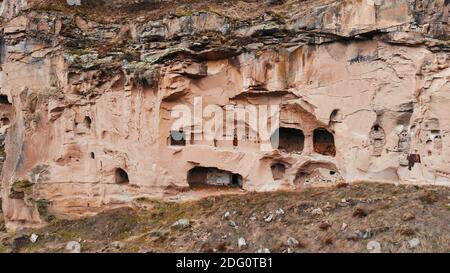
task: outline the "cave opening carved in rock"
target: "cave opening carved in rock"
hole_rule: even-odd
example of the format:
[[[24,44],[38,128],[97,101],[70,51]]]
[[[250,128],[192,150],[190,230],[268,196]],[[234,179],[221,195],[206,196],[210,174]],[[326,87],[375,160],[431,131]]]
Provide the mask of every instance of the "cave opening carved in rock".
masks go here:
[[[330,126],[334,124],[335,123],[339,123],[343,122],[343,116],[342,112],[338,109],[335,109],[330,115],[329,124]]]
[[[441,151],[443,147],[442,137],[441,132],[440,130],[431,130],[428,134],[428,138],[426,142],[427,153],[429,156],[436,155],[441,155]]]
[[[287,128],[281,127],[276,130],[273,134],[271,138],[272,148],[280,150],[289,153],[296,153],[301,154],[304,148],[305,136],[302,130],[293,128]]]
[[[5,95],[0,95],[0,104],[12,105],[9,101],[7,96]]]
[[[376,124],[371,128],[370,137],[370,142],[373,148],[373,156],[377,156],[377,157],[381,156],[384,147],[386,142],[386,135],[384,130],[380,125]]]
[[[399,133],[398,137],[399,137],[398,143],[398,147],[397,148],[399,152],[408,152],[410,148],[410,143],[409,145],[410,139],[410,138],[409,134],[407,130],[403,130]]]
[[[334,156],[336,155],[336,151],[334,137],[332,133],[331,133],[325,129],[316,129],[314,132],[313,137],[314,151],[317,153],[328,156]]]
[[[243,182],[243,178],[240,174],[236,174],[231,172],[211,167],[193,167],[188,173],[187,179],[188,183],[191,188],[206,187],[233,187],[242,188]]]
[[[0,120],[0,125],[1,127],[6,126],[10,124],[10,121],[8,117],[2,117]]]
[[[118,184],[125,184],[129,183],[129,178],[128,174],[124,169],[120,168],[116,168],[115,171],[115,182]]]
[[[308,186],[320,185],[335,184],[343,180],[343,179],[339,172],[334,164],[324,163],[308,163],[300,168],[297,172],[294,182],[294,184]]]
[[[84,120],[84,124],[86,128],[90,129],[91,128],[92,120],[89,116],[85,116]]]
[[[272,164],[271,167],[272,175],[274,180],[279,180],[284,178],[286,170],[286,166],[284,164],[280,163],[274,163],[276,164]]]

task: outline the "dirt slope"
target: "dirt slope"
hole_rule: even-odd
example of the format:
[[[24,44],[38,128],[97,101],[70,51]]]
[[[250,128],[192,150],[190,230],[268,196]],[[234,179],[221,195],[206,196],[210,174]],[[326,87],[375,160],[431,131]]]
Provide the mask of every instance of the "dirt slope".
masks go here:
[[[66,243],[73,240],[80,243],[82,252],[254,252],[262,251],[279,252],[367,252],[368,242],[375,241],[381,244],[381,252],[450,252],[450,188],[387,185],[362,183],[349,186],[342,184],[334,188],[322,188],[308,189],[300,192],[252,193],[206,198],[198,201],[182,203],[167,203],[150,200],[139,200],[135,207],[114,210],[90,218],[73,221],[55,219],[49,227],[39,230],[29,230],[16,234],[0,234],[0,252],[65,252]],[[246,246],[237,247],[239,238],[245,238]],[[34,244],[28,240],[33,233],[39,236]]]

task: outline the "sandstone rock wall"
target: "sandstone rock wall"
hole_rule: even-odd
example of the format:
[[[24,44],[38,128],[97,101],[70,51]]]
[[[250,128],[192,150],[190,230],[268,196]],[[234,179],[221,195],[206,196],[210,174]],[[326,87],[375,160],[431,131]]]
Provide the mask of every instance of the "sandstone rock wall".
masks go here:
[[[2,3],[2,22],[0,92],[1,138],[5,138],[2,150],[1,194],[3,215],[9,228],[43,225],[53,215],[72,217],[94,214],[106,208],[129,205],[141,198],[166,198],[177,200],[227,192],[224,188],[191,189],[188,173],[196,167],[219,169],[220,184],[232,184],[240,179],[243,190],[260,191],[327,185],[340,182],[366,181],[450,185],[450,120],[448,116],[450,83],[450,64],[449,0],[280,1],[274,4],[255,1],[84,1],[79,5],[68,5],[66,1],[6,1]],[[283,147],[271,150],[262,149],[259,137],[225,140],[188,140],[182,143],[171,142],[172,109],[181,104],[192,108],[200,96],[203,106],[215,105],[221,108],[231,105],[278,105],[281,110],[279,118]],[[216,176],[206,173],[194,176],[197,181]],[[253,130],[245,120],[237,120],[249,129]]]

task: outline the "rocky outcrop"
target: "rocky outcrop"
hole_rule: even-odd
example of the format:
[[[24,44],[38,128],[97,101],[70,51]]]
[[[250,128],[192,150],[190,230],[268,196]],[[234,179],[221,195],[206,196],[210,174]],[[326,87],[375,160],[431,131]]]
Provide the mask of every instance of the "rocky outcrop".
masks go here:
[[[328,185],[341,182],[370,181],[450,185],[450,149],[448,112],[450,79],[449,0],[374,0],[352,1],[322,0],[290,1],[207,1],[131,1],[70,1],[4,0],[2,4],[0,135],[5,137],[2,153],[1,193],[3,215],[9,228],[44,225],[50,215],[73,217],[95,214],[107,208],[130,205],[137,199],[145,197],[184,199],[236,190],[261,191]],[[271,116],[268,120],[279,121],[279,128],[273,128],[280,136],[279,146],[267,148],[258,129],[239,117],[227,125],[242,125],[247,133],[238,137],[232,130],[229,137],[198,138],[190,136],[205,135],[196,124],[174,129],[173,110],[181,105],[188,108],[214,106],[219,109],[270,105],[280,107],[279,117]],[[205,115],[205,123],[213,115]],[[190,187],[200,183],[206,187]]]

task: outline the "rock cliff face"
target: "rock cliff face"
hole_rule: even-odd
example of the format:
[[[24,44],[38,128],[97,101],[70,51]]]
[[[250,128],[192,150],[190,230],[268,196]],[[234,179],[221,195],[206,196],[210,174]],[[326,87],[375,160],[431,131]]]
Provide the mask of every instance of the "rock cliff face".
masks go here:
[[[130,205],[139,198],[167,198],[176,200],[240,190],[263,191],[328,185],[333,183],[363,181],[450,185],[450,32],[449,21],[450,0],[386,0],[218,1],[135,0],[127,1],[3,0],[1,6],[1,62],[0,81],[1,199],[0,214],[10,229],[44,225],[52,215],[75,217],[94,214],[108,208]],[[205,139],[194,137],[203,134],[197,123],[174,132],[173,109],[181,105],[193,109],[200,105],[204,107],[212,105],[222,109],[232,106],[279,106],[279,127],[269,133],[279,132],[279,146],[264,150],[259,130],[238,117],[228,125],[242,124],[246,133],[238,137]]]

